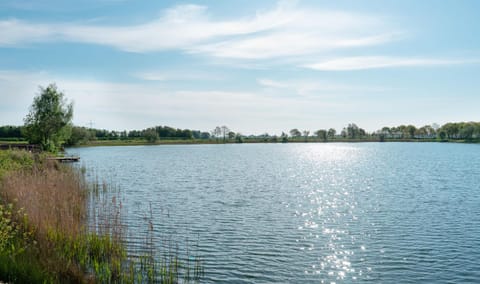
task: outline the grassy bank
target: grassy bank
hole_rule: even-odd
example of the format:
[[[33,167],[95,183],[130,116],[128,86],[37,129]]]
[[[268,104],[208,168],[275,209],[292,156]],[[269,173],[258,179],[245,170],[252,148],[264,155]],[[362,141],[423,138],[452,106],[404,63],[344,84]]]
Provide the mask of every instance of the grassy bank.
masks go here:
[[[455,140],[450,141],[446,140],[442,141],[437,139],[386,139],[382,141],[377,137],[360,138],[356,139],[342,138],[338,138],[325,140],[313,137],[309,137],[308,139],[303,138],[288,138],[288,141],[283,142],[280,137],[275,138],[271,137],[267,138],[247,138],[249,137],[243,139],[240,143],[249,144],[247,143],[351,143],[374,142],[444,142],[467,143],[479,143],[480,140],[475,141]],[[108,146],[133,146],[156,145],[183,145],[206,144],[237,144],[239,142],[232,139],[223,141],[222,139],[194,139],[176,140],[164,139],[152,142],[142,139],[133,139],[131,140],[98,140],[87,142],[76,147]]]
[[[125,246],[125,225],[122,221],[121,204],[117,203],[118,198],[108,192],[108,186],[90,185],[86,180],[81,170],[47,160],[44,154],[33,155],[24,151],[0,151],[0,280],[15,283],[161,283],[175,283],[185,275],[195,280],[199,278],[201,270],[197,261],[192,268],[184,266],[175,253],[160,262],[156,260],[154,244],[146,243],[144,252],[134,257],[128,255]]]
[[[181,145],[204,144],[224,144],[247,143],[285,143],[281,137],[252,138],[246,137],[240,142],[233,139],[228,139],[224,141],[221,139],[173,139],[163,138],[151,143],[145,139],[128,139],[106,140],[93,140],[76,145],[73,147],[116,146],[134,146],[157,145]],[[373,142],[438,142],[461,143],[480,143],[480,139],[472,139],[468,140],[462,139],[444,139],[444,140],[433,138],[435,139],[418,139],[404,138],[400,139],[386,138],[381,141],[379,137],[372,137],[358,138],[354,139],[337,137],[336,138],[324,140],[316,137],[309,137],[306,139],[303,137],[293,138],[291,137],[286,140],[286,143],[350,143]],[[21,142],[0,141],[0,144],[11,145],[13,149],[16,145],[28,144],[25,141]]]

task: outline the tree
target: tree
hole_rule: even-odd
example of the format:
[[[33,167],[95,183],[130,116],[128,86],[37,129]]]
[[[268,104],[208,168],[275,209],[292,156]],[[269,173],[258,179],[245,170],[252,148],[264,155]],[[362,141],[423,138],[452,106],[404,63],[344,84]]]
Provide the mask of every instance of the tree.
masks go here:
[[[359,135],[359,127],[354,123],[352,123],[347,126],[347,136],[352,139],[357,138]]]
[[[221,126],[221,131],[223,138],[223,142],[225,143],[227,136],[230,131],[230,130],[227,126],[223,125],[225,126]]]
[[[212,136],[216,138],[216,139],[218,143],[218,138],[219,138],[222,132],[221,128],[218,125],[212,132]]]
[[[86,143],[91,140],[94,136],[94,134],[88,129],[84,127],[73,126],[71,130],[71,134],[69,138],[66,140],[66,144],[69,145],[77,145],[81,144]]]
[[[327,141],[327,131],[322,129],[321,130],[317,130],[315,133],[316,136],[324,141]]]
[[[149,128],[145,130],[144,131],[143,135],[146,140],[150,143],[155,143],[159,138],[158,132],[157,132],[155,128]]]
[[[71,135],[71,122],[73,115],[73,103],[67,103],[63,93],[57,90],[56,84],[51,84],[46,88],[40,87],[40,94],[35,97],[33,103],[30,108],[29,114],[24,118],[25,130],[25,135],[29,142],[35,144],[40,144],[42,149],[53,152],[57,151],[60,147]]]
[[[328,131],[327,136],[331,139],[333,139],[334,138],[336,134],[336,130],[332,128],[331,127]]]
[[[442,130],[438,130],[440,131],[437,131],[438,135],[441,140],[445,140],[445,139],[447,135],[446,131]]]
[[[305,142],[307,142],[308,137],[310,133],[310,131],[309,130],[305,130],[303,131],[303,135],[305,138]]]
[[[415,135],[416,130],[417,130],[415,126],[411,125],[409,125],[406,127],[406,131],[408,134],[410,139],[413,139]]]
[[[290,130],[290,135],[293,137],[300,137],[302,135],[300,131],[299,130],[295,128],[295,129]]]
[[[469,140],[472,139],[475,128],[473,124],[471,123],[467,123],[461,126],[460,134],[461,138]]]
[[[209,139],[210,137],[210,133],[208,132],[201,132],[200,135],[200,139]]]
[[[243,138],[241,133],[236,133],[235,136],[235,142],[238,143],[243,143]],[[233,133],[232,131],[231,133]]]

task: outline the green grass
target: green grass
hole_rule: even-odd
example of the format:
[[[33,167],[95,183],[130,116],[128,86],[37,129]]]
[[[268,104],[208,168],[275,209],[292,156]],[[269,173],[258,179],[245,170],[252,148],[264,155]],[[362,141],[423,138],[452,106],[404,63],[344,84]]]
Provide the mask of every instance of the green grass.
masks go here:
[[[27,144],[29,143],[25,140],[21,138],[3,138],[1,139],[0,140],[0,144]]]

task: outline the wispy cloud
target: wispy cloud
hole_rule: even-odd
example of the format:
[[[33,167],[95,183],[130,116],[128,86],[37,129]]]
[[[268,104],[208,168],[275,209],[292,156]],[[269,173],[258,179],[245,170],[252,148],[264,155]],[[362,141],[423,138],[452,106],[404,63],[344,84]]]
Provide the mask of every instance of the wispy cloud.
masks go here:
[[[214,72],[200,72],[184,69],[186,70],[167,70],[169,71],[161,70],[151,70],[145,71],[135,72],[131,74],[135,78],[146,81],[163,81],[161,82],[170,81],[195,81],[200,80],[215,81],[219,81],[225,79],[225,75],[221,74],[217,74]]]
[[[311,64],[304,65],[304,67],[316,70],[325,71],[347,71],[371,69],[402,67],[426,67],[431,66],[452,65],[474,63],[478,63],[478,60],[445,59],[425,58],[390,57],[386,56],[364,56],[362,57],[346,57],[333,59]]]
[[[365,91],[372,92],[380,92],[388,90],[387,88],[347,84],[317,80],[282,80],[284,81],[262,78],[257,80],[257,83],[264,88],[273,89],[277,93],[282,90],[303,96],[319,95],[324,94],[343,94],[341,95],[351,94],[352,92],[357,93]]]
[[[392,41],[397,38],[398,33],[385,28],[387,22],[375,16],[349,12],[308,9],[299,8],[294,2],[282,1],[270,10],[257,12],[256,15],[227,20],[214,20],[205,6],[193,5],[180,5],[164,11],[160,17],[142,24],[129,26],[85,25],[66,23],[40,23],[11,19],[0,21],[0,46],[24,45],[30,43],[54,41],[67,41],[106,45],[130,52],[152,52],[170,49],[176,49],[185,52],[222,58],[245,59],[261,59],[316,54],[337,48],[347,48],[376,45]]]

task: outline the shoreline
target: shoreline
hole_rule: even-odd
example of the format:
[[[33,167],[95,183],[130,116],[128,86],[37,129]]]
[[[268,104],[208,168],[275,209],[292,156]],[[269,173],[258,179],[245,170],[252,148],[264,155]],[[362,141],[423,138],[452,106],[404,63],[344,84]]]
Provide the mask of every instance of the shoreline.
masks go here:
[[[123,141],[119,140],[108,140],[96,142],[91,142],[78,145],[68,146],[68,148],[94,147],[111,146],[138,146],[173,145],[211,145],[234,144],[286,144],[290,143],[299,144],[311,144],[316,143],[320,144],[335,143],[447,143],[470,144],[479,144],[480,140],[467,141],[465,140],[448,140],[424,139],[387,139],[383,141],[379,141],[378,139],[338,139],[325,141],[314,139],[306,141],[290,140],[287,142],[263,140],[258,139],[252,140],[245,139],[243,142],[229,141],[219,141],[183,140],[167,140],[154,142],[142,141],[134,140],[136,141],[127,140]]]
[[[437,139],[386,139],[382,141],[378,138],[372,139],[368,138],[362,139],[339,138],[331,140],[324,140],[311,137],[307,140],[304,140],[304,138],[296,139],[283,142],[278,138],[268,137],[270,138],[246,138],[241,142],[233,140],[227,140],[225,141],[208,139],[208,140],[197,139],[181,140],[161,139],[155,142],[149,142],[146,140],[103,140],[90,141],[82,144],[65,146],[65,148],[99,147],[108,146],[143,146],[166,145],[211,145],[234,144],[284,144],[293,143],[297,144],[308,143],[382,143],[446,143],[469,144],[480,144],[480,139],[467,140],[463,139],[454,140],[450,139],[441,140]],[[28,145],[26,141],[17,142],[3,141],[0,140],[1,149],[5,150],[10,149],[23,148]]]

